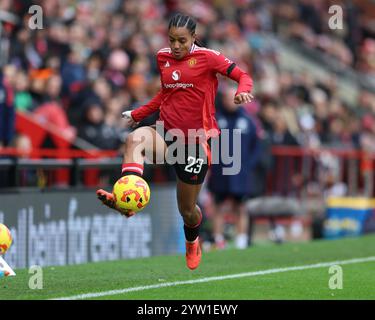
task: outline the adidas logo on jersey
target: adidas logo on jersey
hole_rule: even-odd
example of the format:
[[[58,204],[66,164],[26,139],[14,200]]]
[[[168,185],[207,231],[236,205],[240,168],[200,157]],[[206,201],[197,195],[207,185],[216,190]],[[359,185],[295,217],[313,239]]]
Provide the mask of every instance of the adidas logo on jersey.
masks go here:
[[[170,67],[169,61],[167,61],[164,66],[165,67]]]

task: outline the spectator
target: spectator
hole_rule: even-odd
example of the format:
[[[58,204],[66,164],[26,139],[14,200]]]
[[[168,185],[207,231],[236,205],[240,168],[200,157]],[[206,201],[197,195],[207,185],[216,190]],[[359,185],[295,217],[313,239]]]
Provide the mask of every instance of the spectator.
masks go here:
[[[299,146],[297,145],[299,145],[296,138],[290,132],[287,126],[285,115],[279,111],[278,111],[273,122],[271,134],[271,140],[273,145]]]
[[[0,76],[0,147],[4,146],[8,146],[12,141],[15,131],[15,117],[14,94],[14,85],[16,70],[13,65],[8,65],[4,67],[3,72]]]
[[[22,71],[18,71],[16,76],[15,91],[15,106],[17,111],[25,112],[33,110],[32,109],[32,99],[31,95],[29,91],[30,83],[28,78],[26,74]]]
[[[239,155],[234,154],[234,144],[236,140],[233,129],[239,129],[241,133],[241,158],[235,161],[241,161],[241,169],[239,173],[235,175],[223,175],[223,169],[227,166],[221,157],[219,164],[212,164],[208,184],[208,189],[212,192],[214,199],[215,207],[213,219],[213,234],[215,243],[218,248],[225,248],[224,229],[224,215],[225,211],[233,212],[236,216],[236,230],[235,247],[241,249],[248,247],[248,216],[245,206],[245,202],[248,198],[251,190],[250,172],[254,167],[257,162],[258,152],[258,142],[255,125],[253,121],[246,112],[243,107],[233,103],[233,96],[236,92],[236,88],[228,88],[224,93],[222,102],[223,108],[217,112],[217,118],[219,127],[222,132],[220,142],[220,149],[223,150],[224,143],[229,143],[229,152],[235,157]],[[223,131],[229,132],[229,140],[223,139],[224,134]]]
[[[325,217],[326,202],[329,197],[343,197],[347,195],[348,188],[346,184],[341,181],[339,159],[329,152],[324,152],[316,159],[317,175],[306,184],[306,201],[304,205],[307,212],[312,221],[312,239],[318,239],[323,237],[323,233]]]
[[[65,111],[61,103],[60,96],[61,87],[62,83],[60,75],[51,75],[46,81],[46,86],[43,97],[44,103],[43,103],[35,109],[33,113],[38,121],[44,124],[52,126],[54,130],[58,130],[64,137],[70,141],[73,141],[76,135],[76,129],[70,125]]]
[[[78,136],[79,137],[87,141],[93,145],[101,149],[114,150],[120,148],[121,141],[116,129],[106,124],[105,120],[103,107],[94,101],[88,101],[84,109],[82,121],[79,127]]]

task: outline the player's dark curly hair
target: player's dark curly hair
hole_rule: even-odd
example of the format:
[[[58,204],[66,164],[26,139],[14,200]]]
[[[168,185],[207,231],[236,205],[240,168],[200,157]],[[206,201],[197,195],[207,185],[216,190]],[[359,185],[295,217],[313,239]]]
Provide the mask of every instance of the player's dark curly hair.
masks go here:
[[[168,27],[168,31],[171,27],[176,27],[176,28],[180,27],[184,27],[188,29],[192,35],[195,34],[197,24],[195,19],[190,16],[177,13],[179,14],[176,14],[170,19]],[[194,43],[199,46],[204,46],[202,42],[196,38],[195,42]]]

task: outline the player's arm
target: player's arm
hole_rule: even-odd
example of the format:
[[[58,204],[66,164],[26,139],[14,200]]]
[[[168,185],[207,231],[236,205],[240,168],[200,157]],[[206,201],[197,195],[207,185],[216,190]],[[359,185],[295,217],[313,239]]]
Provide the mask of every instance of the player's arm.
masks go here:
[[[251,94],[253,83],[252,79],[249,74],[238,67],[235,63],[218,52],[214,51],[210,53],[210,57],[211,65],[215,72],[219,72],[221,74],[230,78],[238,83],[238,87],[233,101],[237,104],[241,104],[250,102],[253,97]]]
[[[136,109],[131,111],[126,111],[122,113],[123,117],[128,120],[129,124],[129,125],[134,126],[139,122],[158,110],[160,107],[164,98],[163,90],[163,86],[161,83],[161,88],[158,92],[147,104],[143,105]],[[160,66],[159,61],[159,55],[157,55],[157,62],[159,73],[161,74]]]
[[[233,63],[232,62],[233,69],[228,75],[228,77],[237,82],[238,86],[237,91],[234,98],[234,102],[237,104],[242,104],[250,102],[253,98],[252,94],[251,93],[253,82],[250,76],[244,71]]]
[[[163,94],[162,89],[161,89],[154,98],[153,98],[146,104],[134,110],[130,111],[126,111],[122,113],[123,117],[127,119],[136,123],[144,119],[159,109],[163,99]]]

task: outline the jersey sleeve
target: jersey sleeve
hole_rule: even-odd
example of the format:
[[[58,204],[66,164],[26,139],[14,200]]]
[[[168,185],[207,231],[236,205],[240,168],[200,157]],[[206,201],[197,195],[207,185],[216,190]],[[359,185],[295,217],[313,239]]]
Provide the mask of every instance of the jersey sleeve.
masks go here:
[[[159,109],[163,99],[163,93],[161,88],[157,94],[157,95],[152,98],[148,103],[132,111],[131,114],[132,117],[135,122],[138,122],[155,112]]]
[[[227,76],[230,74],[232,67],[233,61],[232,61],[219,52],[214,50],[209,49],[205,49],[208,51],[206,51],[208,56],[208,62],[210,67],[214,72],[222,74],[222,75]]]
[[[209,64],[211,68],[214,72],[219,73],[237,82],[238,84],[238,88],[236,94],[243,92],[251,92],[253,84],[252,79],[249,74],[244,71],[240,68],[232,61],[219,52],[212,50],[207,50],[209,56],[208,57]]]

